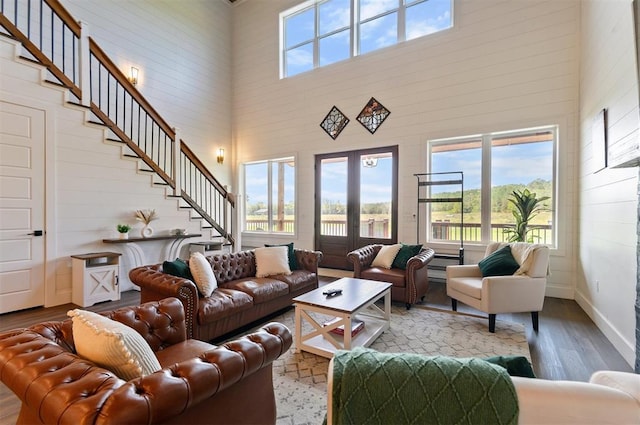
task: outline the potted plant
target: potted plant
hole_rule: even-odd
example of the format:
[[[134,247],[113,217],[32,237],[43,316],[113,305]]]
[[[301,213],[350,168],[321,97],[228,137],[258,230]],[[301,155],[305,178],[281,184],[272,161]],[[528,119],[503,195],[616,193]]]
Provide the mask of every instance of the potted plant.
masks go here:
[[[529,222],[541,212],[546,210],[546,205],[542,203],[551,197],[545,196],[538,198],[536,192],[531,192],[526,188],[523,190],[514,190],[507,201],[516,208],[511,210],[515,220],[515,224],[503,231],[510,235],[508,241],[511,242],[533,242],[533,237],[527,237]]]
[[[116,228],[120,235],[120,239],[128,239],[128,233],[131,229],[131,226],[127,224],[118,224]]]

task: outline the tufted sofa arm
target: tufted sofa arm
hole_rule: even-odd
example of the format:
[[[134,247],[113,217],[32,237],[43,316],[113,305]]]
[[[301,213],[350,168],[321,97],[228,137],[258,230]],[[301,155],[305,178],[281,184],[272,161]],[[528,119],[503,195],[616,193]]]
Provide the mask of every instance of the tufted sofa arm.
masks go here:
[[[289,331],[283,324],[271,323],[256,332],[206,352],[195,358],[172,365],[152,374],[127,382],[120,379],[110,371],[96,366],[63,348],[52,340],[31,329],[0,333],[0,379],[24,402],[18,423],[97,424],[120,424],[124,423],[151,424],[174,420],[181,422],[184,414],[204,409],[212,417],[218,414],[210,408],[210,398],[244,380],[250,380],[253,375],[268,373],[271,378],[271,363],[291,346],[292,339]]]
[[[408,260],[405,272],[405,277],[407,284],[408,295],[407,302],[411,304],[415,303],[418,298],[418,290],[417,288],[420,282],[428,282],[428,270],[427,266],[434,257],[435,253],[433,249],[429,248],[422,248],[420,252]]]
[[[303,269],[316,274],[317,276],[318,270],[318,266],[323,256],[322,252],[318,251],[305,250],[299,249],[294,249],[294,251],[299,267]]]
[[[347,259],[353,263],[354,271],[354,278],[360,278],[362,270],[370,267],[373,261],[382,247],[382,244],[373,244],[354,250],[347,254]]]
[[[190,280],[170,275],[162,272],[162,264],[142,266],[132,269],[129,274],[130,280],[136,285],[146,289],[141,292],[141,303],[158,300],[169,297],[174,297],[179,299],[182,303],[184,307],[184,311],[186,328],[186,338],[197,338],[197,327],[194,322],[198,306],[199,295],[195,284]]]

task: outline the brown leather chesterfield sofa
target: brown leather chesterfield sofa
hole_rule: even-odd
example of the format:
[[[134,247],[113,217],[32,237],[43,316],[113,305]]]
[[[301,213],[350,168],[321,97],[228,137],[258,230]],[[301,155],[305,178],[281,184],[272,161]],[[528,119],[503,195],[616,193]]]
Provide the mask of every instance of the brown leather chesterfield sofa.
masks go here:
[[[187,324],[188,337],[206,341],[210,341],[278,311],[291,306],[293,298],[318,287],[318,264],[322,257],[322,252],[294,249],[299,268],[290,275],[278,275],[256,279],[256,262],[253,250],[240,251],[233,253],[207,256],[217,281],[218,287],[209,297],[203,297],[191,280],[170,275],[163,272],[162,264],[144,266],[132,269],[129,274],[130,280],[141,288],[141,302],[158,300],[168,297],[177,297],[184,305]]]
[[[429,248],[423,248],[419,253],[408,260],[405,270],[397,268],[386,269],[379,267],[370,266],[383,245],[379,244],[371,244],[355,250],[347,254],[347,259],[353,264],[354,270],[354,277],[364,279],[387,282],[392,284],[391,292],[392,300],[406,303],[406,308],[410,309],[411,305],[424,298],[428,287],[428,270],[427,265],[433,258],[435,253],[433,249]]]
[[[268,323],[261,330],[217,347],[201,341],[186,338],[185,318],[182,304],[175,298],[115,310],[104,315],[135,329],[149,343],[163,370],[127,382],[117,377],[114,373],[78,356],[75,351],[71,320],[44,323],[0,334],[0,379],[23,401],[17,424],[67,424],[74,425],[97,424],[263,424],[276,422],[276,409],[272,376],[272,363],[290,347],[292,340],[289,330],[280,323]]]

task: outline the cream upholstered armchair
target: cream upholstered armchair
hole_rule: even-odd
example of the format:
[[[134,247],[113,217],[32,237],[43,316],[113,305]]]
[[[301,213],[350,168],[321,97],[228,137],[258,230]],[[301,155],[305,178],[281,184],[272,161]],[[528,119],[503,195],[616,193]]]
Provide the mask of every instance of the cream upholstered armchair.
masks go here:
[[[446,273],[447,294],[452,300],[452,309],[456,312],[458,300],[489,315],[489,332],[495,332],[495,326],[496,314],[503,313],[531,312],[534,330],[538,332],[538,313],[543,307],[547,277],[549,268],[549,249],[546,245],[523,243],[490,243],[486,249],[484,259],[477,265],[457,265],[447,266]],[[493,260],[499,256],[500,252],[504,253],[505,249],[511,251],[511,255],[516,262],[513,266],[515,271],[507,272],[502,271],[502,275],[491,275],[495,271],[496,261],[493,262],[494,270],[489,270]],[[500,269],[504,264],[496,264]]]

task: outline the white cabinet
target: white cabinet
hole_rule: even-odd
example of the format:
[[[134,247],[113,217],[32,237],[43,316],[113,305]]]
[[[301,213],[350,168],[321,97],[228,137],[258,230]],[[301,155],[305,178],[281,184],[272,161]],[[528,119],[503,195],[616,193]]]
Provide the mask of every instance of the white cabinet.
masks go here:
[[[96,303],[104,301],[114,301],[120,299],[119,279],[120,271],[119,259],[122,254],[111,252],[101,252],[78,255],[72,255],[72,283],[73,287],[72,296],[72,300],[74,304],[84,307],[90,306]]]

